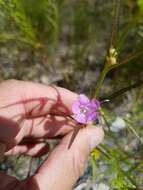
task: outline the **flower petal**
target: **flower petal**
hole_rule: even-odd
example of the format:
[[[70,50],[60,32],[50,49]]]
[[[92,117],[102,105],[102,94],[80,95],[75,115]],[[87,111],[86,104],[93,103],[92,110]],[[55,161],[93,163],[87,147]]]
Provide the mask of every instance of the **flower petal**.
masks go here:
[[[80,113],[80,106],[79,108],[80,104],[79,101],[75,101],[72,105],[72,111],[75,115],[76,114]]]
[[[96,120],[99,114],[97,113],[99,112],[91,112],[93,113],[89,113],[87,116],[87,122]]]
[[[94,99],[92,100],[91,100],[90,104],[91,108],[97,110],[100,106],[100,102],[98,100]]]
[[[87,96],[83,95],[85,94],[80,94],[78,98],[78,101],[82,104],[88,104],[90,101]]]
[[[75,120],[82,124],[83,124],[87,123],[87,119],[85,115],[81,113],[82,114],[77,114],[74,116]]]

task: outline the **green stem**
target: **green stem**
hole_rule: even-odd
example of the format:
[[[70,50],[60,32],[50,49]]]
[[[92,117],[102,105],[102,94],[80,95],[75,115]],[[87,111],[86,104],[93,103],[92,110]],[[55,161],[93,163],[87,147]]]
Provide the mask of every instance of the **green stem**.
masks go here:
[[[94,159],[92,158],[94,157],[91,157],[92,171],[92,181],[95,181],[96,175],[96,163]]]
[[[111,101],[119,96],[120,96],[128,91],[129,91],[142,85],[143,85],[143,81],[140,80],[135,83],[131,85],[121,89],[115,92],[108,96],[106,96],[100,99],[102,100],[106,100],[106,99]]]
[[[138,139],[141,143],[142,145],[143,143],[143,142],[141,138],[138,134],[134,128],[134,127],[130,121],[131,120],[125,119],[124,120],[126,123],[128,127],[132,132]]]
[[[104,81],[104,79],[108,71],[108,64],[105,63],[104,69],[102,70],[101,75],[100,75],[98,80],[97,83],[95,92],[94,96],[95,98],[99,96],[100,90]]]
[[[133,178],[131,177],[130,176],[127,171],[122,170],[122,169],[123,168],[119,167],[121,174],[122,172],[125,177],[126,175],[126,177],[133,185],[137,187],[137,185]],[[107,152],[106,154],[104,150],[102,150],[102,148],[98,146],[99,147],[97,147],[99,152],[102,154],[109,160],[111,159],[111,154],[110,156]]]

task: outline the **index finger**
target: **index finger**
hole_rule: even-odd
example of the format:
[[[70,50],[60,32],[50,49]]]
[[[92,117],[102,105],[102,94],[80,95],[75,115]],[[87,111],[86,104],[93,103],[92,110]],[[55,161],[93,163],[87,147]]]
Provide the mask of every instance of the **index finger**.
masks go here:
[[[60,87],[54,86],[47,86],[42,84],[24,81],[10,80],[11,81],[4,82],[0,85],[1,93],[2,91],[0,98],[0,116],[3,112],[4,114],[12,116],[14,114],[22,114],[27,118],[37,117],[48,114],[61,115],[68,115],[72,113],[71,111],[71,107],[73,103],[76,99],[77,98],[77,94],[66,89]],[[9,94],[10,91],[10,96]]]

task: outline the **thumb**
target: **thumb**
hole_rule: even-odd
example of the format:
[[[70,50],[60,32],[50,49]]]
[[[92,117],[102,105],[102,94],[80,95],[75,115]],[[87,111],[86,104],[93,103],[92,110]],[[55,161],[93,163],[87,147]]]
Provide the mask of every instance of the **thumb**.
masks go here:
[[[83,174],[86,162],[90,153],[95,146],[100,143],[103,138],[104,134],[102,128],[98,126],[90,126],[80,130],[69,150],[68,147],[72,134],[73,133],[70,133],[64,137],[60,143],[52,152],[49,156],[48,158],[41,166],[38,170],[35,176],[32,177],[32,181],[37,184],[40,190],[48,189],[63,190],[70,190],[76,182],[79,177]]]

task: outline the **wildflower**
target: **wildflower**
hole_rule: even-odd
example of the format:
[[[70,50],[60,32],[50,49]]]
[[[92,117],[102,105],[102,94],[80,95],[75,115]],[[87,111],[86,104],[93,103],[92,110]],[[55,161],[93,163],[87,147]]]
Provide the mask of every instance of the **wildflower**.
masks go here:
[[[78,122],[82,124],[86,124],[86,123],[91,121],[96,120],[99,114],[98,109],[100,107],[100,103],[99,101],[95,99],[91,100],[89,100],[89,98],[83,94],[82,94],[80,95],[79,95],[78,99],[74,102],[72,106],[72,110],[74,114],[74,119],[78,121]]]

